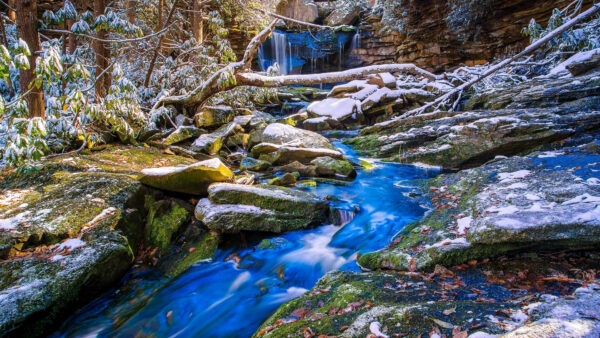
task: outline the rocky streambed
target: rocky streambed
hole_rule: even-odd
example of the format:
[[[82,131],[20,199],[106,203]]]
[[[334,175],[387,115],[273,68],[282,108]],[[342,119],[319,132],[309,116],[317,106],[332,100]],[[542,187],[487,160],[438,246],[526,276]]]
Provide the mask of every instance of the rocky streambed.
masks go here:
[[[466,94],[461,103],[465,111],[446,111],[398,117],[457,85],[451,78],[437,80],[383,73],[336,87],[327,92],[306,88],[292,88],[285,96],[307,107],[296,113],[280,116],[219,106],[200,108],[191,116],[178,115],[176,129],[147,129],[138,136],[139,147],[105,146],[88,151],[47,158],[29,172],[6,172],[0,204],[0,328],[4,335],[105,336],[165,335],[248,336],[447,336],[524,335],[596,337],[600,331],[598,272],[600,241],[600,138],[598,132],[598,69],[588,64],[583,72],[562,71],[489,91]]]

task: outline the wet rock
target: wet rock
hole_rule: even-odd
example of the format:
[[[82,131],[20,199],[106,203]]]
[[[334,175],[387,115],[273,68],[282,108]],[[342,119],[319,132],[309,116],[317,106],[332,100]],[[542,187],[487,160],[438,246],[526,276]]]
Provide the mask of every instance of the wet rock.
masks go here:
[[[262,143],[270,143],[278,145],[282,145],[307,148],[318,148],[335,149],[335,147],[330,143],[328,139],[316,133],[294,127],[289,125],[277,123],[273,123],[265,128],[260,139]]]
[[[298,172],[301,176],[306,177],[316,177],[317,175],[317,167],[313,165],[305,165],[297,161],[295,161],[280,167],[277,169],[283,172],[291,173]]]
[[[272,164],[266,161],[258,160],[251,157],[247,157],[242,160],[240,167],[241,170],[260,171],[264,171],[270,168]]]
[[[209,185],[216,182],[225,182],[231,180],[234,176],[230,169],[225,166],[219,159],[212,159],[190,165],[177,167],[169,167],[155,168],[142,170],[140,177],[138,178],[140,182],[158,189],[177,192],[200,195],[206,194]]]
[[[433,196],[437,210],[425,219],[409,226],[403,231],[404,237],[398,243],[378,252],[362,255],[358,261],[361,266],[368,268],[380,268],[408,270],[412,263],[415,269],[430,269],[436,264],[452,265],[464,263],[471,259],[491,258],[502,254],[525,251],[574,249],[583,250],[600,246],[600,189],[592,180],[585,180],[577,176],[568,168],[544,167],[537,156],[528,158],[516,157],[494,161],[482,167],[440,177],[434,188]]]
[[[216,131],[214,133],[202,135],[195,140],[191,146],[191,149],[198,152],[203,152],[212,155],[217,154],[224,144],[227,138],[240,131],[243,130],[240,126],[234,123],[230,123],[220,128]]]
[[[191,126],[180,126],[174,131],[165,138],[162,143],[166,145],[171,145],[179,143],[191,138],[199,137],[203,132],[202,130]]]
[[[233,233],[245,231],[286,232],[310,227],[325,223],[329,217],[329,207],[326,202],[309,193],[276,186],[267,185],[249,186],[229,184],[214,184],[209,189],[209,198],[200,200],[195,211],[196,218],[203,222],[208,228],[222,232]]]
[[[181,231],[182,227],[188,224],[192,213],[188,205],[182,201],[174,199],[168,199],[156,201],[152,196],[146,196],[145,206],[148,211],[146,218],[145,235],[145,244],[159,249],[159,252],[166,253],[174,239],[175,234]]]
[[[469,286],[456,287],[453,291],[455,296],[452,300],[440,298],[445,293],[436,282],[393,273],[372,272],[363,274],[337,271],[328,274],[321,278],[313,288],[302,296],[284,304],[260,326],[253,337],[272,337],[301,336],[306,327],[310,327],[312,333],[316,335],[346,337],[368,337],[373,330],[373,323],[380,323],[377,328],[389,336],[424,336],[431,332],[433,326],[437,327],[450,337],[453,326],[468,327],[474,322],[479,323],[493,333],[500,333],[505,331],[501,325],[492,322],[493,312],[503,309],[507,313],[517,313],[517,306],[509,302],[485,303],[477,303],[469,296],[472,292]],[[449,314],[443,315],[444,310]]]
[[[320,157],[327,156],[338,159],[343,159],[342,153],[336,150],[325,148],[305,148],[286,146],[266,143],[262,143],[252,148],[251,153],[252,157],[267,161],[275,165],[284,165],[296,161],[303,163],[308,163],[314,159]]]
[[[330,176],[339,177],[347,179],[351,179],[355,178],[357,174],[354,168],[351,163],[345,160],[335,159],[327,156],[317,158],[311,161],[312,165],[316,166],[316,170],[319,176]]]
[[[309,119],[309,114],[306,112],[300,112],[286,117],[282,119],[278,120],[278,123],[286,124],[294,127],[298,125],[304,123],[302,122],[308,119]]]
[[[498,155],[508,156],[529,151],[540,145],[567,138],[576,133],[595,129],[600,126],[599,113],[593,109],[598,105],[592,97],[571,102],[567,102],[551,108],[486,110],[449,113],[434,112],[391,121],[363,129],[360,136],[348,142],[364,153],[373,156],[385,157],[393,161],[408,163],[423,163],[451,169],[460,168],[467,168],[484,163]]]
[[[214,106],[212,107],[203,107],[199,109],[196,113],[194,117],[194,121],[195,125],[199,128],[212,128],[219,127],[234,120],[235,114],[234,110],[230,107],[226,106]]]
[[[336,120],[330,118],[325,116],[321,117],[315,118],[313,118],[305,120],[302,124],[302,128],[312,131],[323,131],[332,129],[330,122],[335,125],[339,125]]]
[[[117,283],[131,266],[134,253],[144,237],[144,219],[147,211],[144,204],[144,197],[153,193],[130,176],[159,162],[169,165],[187,164],[194,161],[183,157],[167,155],[155,149],[144,148],[106,146],[103,150],[85,151],[77,155],[61,155],[38,163],[39,170],[13,177],[8,177],[2,182],[0,236],[0,305],[3,309],[0,313],[0,329],[5,335],[24,336],[43,336],[53,329],[75,310]]]
[[[290,187],[296,185],[297,179],[300,175],[300,174],[296,172],[294,173],[287,173],[282,176],[271,179],[268,183],[269,185],[284,186]]]

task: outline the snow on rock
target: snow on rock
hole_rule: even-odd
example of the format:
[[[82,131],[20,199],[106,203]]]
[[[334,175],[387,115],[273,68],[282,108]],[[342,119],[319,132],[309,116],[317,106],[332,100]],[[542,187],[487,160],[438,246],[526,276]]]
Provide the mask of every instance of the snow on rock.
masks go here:
[[[329,98],[322,101],[316,101],[307,107],[307,111],[311,114],[319,116],[327,116],[339,121],[342,121],[350,119],[354,119],[353,115],[359,111],[358,107],[361,102],[351,98]]]
[[[85,242],[78,238],[71,238],[55,246],[55,251],[59,252],[65,250],[72,251],[82,247],[86,245],[86,242]]]
[[[588,51],[580,52],[570,57],[570,58],[558,65],[549,72],[548,76],[552,76],[564,74],[568,74],[565,72],[569,72],[575,75],[579,75],[585,72],[586,68],[584,65],[588,64],[597,65],[600,61],[600,48]]]
[[[508,173],[502,173],[498,174],[498,178],[502,181],[504,182],[513,180],[518,179],[522,179],[531,174],[531,171],[527,170],[519,170],[519,171]]]

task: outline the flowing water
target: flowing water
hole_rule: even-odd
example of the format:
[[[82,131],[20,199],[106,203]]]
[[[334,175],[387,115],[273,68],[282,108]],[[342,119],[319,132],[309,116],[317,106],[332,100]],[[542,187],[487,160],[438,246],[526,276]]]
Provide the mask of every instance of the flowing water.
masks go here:
[[[131,276],[124,285],[90,304],[69,320],[55,336],[62,337],[93,335],[127,337],[139,335],[172,336],[245,337],[252,335],[262,322],[283,303],[302,294],[313,286],[319,278],[329,271],[339,269],[355,271],[359,269],[355,261],[357,253],[376,250],[387,246],[393,238],[405,225],[422,217],[426,211],[422,200],[409,197],[424,180],[438,175],[440,171],[406,165],[376,163],[374,168],[360,171],[356,180],[346,185],[320,184],[315,188],[307,189],[321,197],[334,196],[340,201],[335,202],[340,209],[343,226],[323,225],[315,229],[293,232],[270,238],[261,244],[258,240],[248,243],[247,248],[233,247],[220,249],[212,260],[199,262],[174,280],[157,277],[151,272]],[[358,161],[351,149],[335,143],[351,159]],[[226,258],[235,253],[242,259],[238,264]]]

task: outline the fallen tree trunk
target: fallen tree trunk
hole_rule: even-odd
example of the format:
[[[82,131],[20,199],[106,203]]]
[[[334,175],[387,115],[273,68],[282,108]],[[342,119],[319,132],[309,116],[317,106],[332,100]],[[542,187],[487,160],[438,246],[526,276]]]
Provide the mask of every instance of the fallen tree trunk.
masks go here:
[[[313,85],[335,83],[361,79],[368,75],[383,73],[403,73],[426,77],[431,80],[437,80],[442,78],[412,64],[393,64],[369,66],[345,71],[305,75],[268,76],[251,72],[251,66],[260,46],[276,28],[279,19],[276,19],[266,28],[253,38],[247,47],[242,61],[230,64],[217,71],[206,81],[186,95],[174,96],[167,96],[160,98],[153,108],[155,109],[168,104],[194,106],[202,106],[213,96],[219,93],[231,90],[240,86],[266,87],[271,88],[298,85]]]

